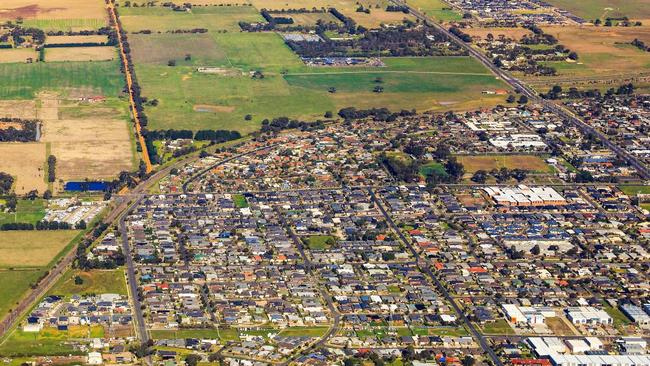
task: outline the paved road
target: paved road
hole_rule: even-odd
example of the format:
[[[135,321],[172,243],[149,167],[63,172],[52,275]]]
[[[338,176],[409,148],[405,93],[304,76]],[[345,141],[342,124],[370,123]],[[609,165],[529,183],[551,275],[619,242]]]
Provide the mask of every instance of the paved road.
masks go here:
[[[396,5],[409,7],[410,13],[420,20],[429,24],[447,36],[485,66],[514,89],[527,97],[532,101],[536,101],[574,125],[586,134],[592,134],[602,141],[603,144],[609,148],[620,158],[624,160],[637,169],[644,179],[650,179],[650,170],[634,156],[611,141],[604,134],[585,123],[572,112],[552,101],[545,100],[539,97],[533,89],[507,72],[495,66],[491,60],[481,52],[467,44],[444,27],[434,22],[416,9],[412,7],[400,0],[390,0]]]
[[[147,342],[149,340],[149,336],[147,332],[141,304],[138,294],[138,285],[133,258],[129,243],[128,233],[125,221],[127,215],[131,208],[140,203],[141,199],[137,199],[129,206],[129,210],[126,214],[122,215],[119,221],[119,229],[121,234],[122,244],[122,249],[126,259],[127,274],[129,290],[134,312],[134,316],[136,332],[139,340],[143,343]]]
[[[456,313],[458,318],[462,320],[465,325],[470,331],[479,344],[481,348],[490,358],[496,366],[504,366],[502,362],[487,342],[485,337],[477,330],[473,323],[471,323],[462,310],[454,300],[448,291],[441,282],[430,269],[430,265],[427,260],[422,258],[412,245],[411,241],[407,239],[396,225],[372,189],[367,189],[370,195],[372,200],[377,206],[391,228],[407,246],[413,257],[417,259],[419,268],[425,272],[434,282],[439,291],[442,293],[446,300],[452,307]]]
[[[324,336],[308,348],[295,355],[294,358],[307,353],[312,350],[326,345],[327,341],[338,333],[340,326],[341,315],[336,308],[329,294],[321,288],[319,283],[319,289],[318,290],[321,296],[326,302],[326,304],[333,318],[333,323]],[[281,213],[278,213],[282,225],[287,229],[292,240],[296,246],[306,266],[307,274],[316,279],[316,275],[313,271],[314,266],[305,253],[303,243],[297,236],[285,218]],[[291,359],[285,363],[285,365],[289,363]]]

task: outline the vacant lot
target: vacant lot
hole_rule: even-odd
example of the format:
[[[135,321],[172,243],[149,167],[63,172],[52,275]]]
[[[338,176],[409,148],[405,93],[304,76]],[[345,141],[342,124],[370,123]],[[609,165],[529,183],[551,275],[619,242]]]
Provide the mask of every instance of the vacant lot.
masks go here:
[[[117,58],[117,51],[115,47],[109,46],[101,46],[99,47],[80,47],[58,48],[47,48],[45,51],[45,62],[78,61],[109,61]]]
[[[78,233],[78,231],[72,230],[59,230],[55,231],[4,231],[0,232],[0,267],[42,267],[48,265],[61,251]]]
[[[558,70],[558,74],[562,76],[583,76],[588,77],[602,75],[636,74],[650,70],[650,53],[642,51],[629,44],[633,39],[637,38],[650,42],[650,26],[634,27],[602,27],[585,26],[581,27],[544,27],[544,31],[558,38],[559,43],[576,52],[579,56],[578,63],[560,62],[549,63]]]
[[[33,99],[37,93],[43,90],[49,90],[67,92],[74,90],[80,90],[95,94],[110,96],[116,96],[120,94],[124,83],[117,61],[104,62],[76,62],[54,63],[14,64],[0,64],[0,99]]]
[[[458,161],[464,165],[466,173],[473,173],[479,170],[489,171],[493,169],[499,169],[503,167],[510,169],[522,169],[537,172],[548,173],[549,167],[542,158],[530,155],[484,155],[480,156],[458,156]]]
[[[38,60],[38,53],[34,49],[26,48],[21,49],[0,49],[0,63],[25,63],[29,60],[34,61]]]
[[[646,19],[650,18],[650,0],[584,0],[580,1],[570,0],[549,0],[548,2],[556,6],[570,11],[579,16],[589,20],[593,20],[597,18],[603,19],[607,17],[621,17],[626,16],[632,19]]]
[[[181,29],[187,29],[204,28],[213,31],[222,31],[235,32],[240,31],[239,21],[252,22],[265,21],[254,7],[246,6],[209,6],[207,7],[196,7],[190,12],[175,12],[169,8],[161,7],[119,8],[122,25],[130,32],[135,32],[145,30],[150,30],[156,32],[162,32]]]
[[[46,146],[42,143],[0,143],[0,171],[8,173],[15,177],[14,189],[17,194],[24,194],[34,189],[42,193],[47,189],[47,185],[45,181],[44,170],[46,162]]]
[[[102,119],[98,116],[94,119],[72,120],[44,120],[42,141],[51,144],[51,153],[57,157],[57,179],[69,180],[90,178],[91,179],[106,179],[115,177],[120,171],[133,169],[133,162],[128,122],[122,120]]]
[[[127,294],[126,282],[122,268],[114,270],[95,270],[87,272],[74,270],[68,271],[54,286],[49,292],[50,294],[64,296],[109,293],[125,295]],[[74,283],[77,276],[81,278],[82,283],[78,285]]]

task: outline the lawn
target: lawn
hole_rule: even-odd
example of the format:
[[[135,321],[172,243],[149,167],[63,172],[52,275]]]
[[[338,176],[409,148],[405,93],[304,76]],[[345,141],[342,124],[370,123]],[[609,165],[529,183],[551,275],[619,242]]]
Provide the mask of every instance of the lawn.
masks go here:
[[[62,251],[80,232],[75,230],[34,231],[0,231],[0,267],[5,268],[16,267],[44,267],[51,263]]]
[[[49,294],[65,296],[93,294],[112,293],[123,295],[127,295],[127,289],[123,269],[116,269],[114,270],[94,270],[87,272],[76,270],[70,270],[63,275],[49,292]],[[78,276],[84,281],[79,285],[75,284],[75,277]]]
[[[236,208],[245,208],[249,207],[246,197],[240,194],[236,194],[232,197]]]
[[[537,173],[546,173],[553,172],[553,168],[550,166],[540,157],[532,155],[481,155],[479,156],[457,156],[458,161],[462,163],[467,173],[472,174],[478,170],[482,170],[489,171],[493,169],[499,169],[503,167],[510,169],[522,169]]]
[[[22,200],[22,199],[17,202],[16,212],[10,213],[0,212],[0,224],[11,223],[28,223],[35,224],[43,219],[45,215],[45,201],[41,199],[29,200]]]
[[[650,186],[646,186],[636,185],[634,186],[620,186],[618,187],[621,191],[627,195],[632,196],[634,196],[638,194],[650,194]]]
[[[106,96],[118,96],[121,92],[124,83],[117,60],[103,62],[79,62],[45,63],[40,62],[32,64],[0,64],[0,99],[32,99],[40,91],[45,89],[59,91],[65,91],[71,89],[83,89]]]
[[[30,285],[36,282],[43,272],[43,269],[26,269],[24,270],[0,270],[0,283],[3,283],[0,287],[0,319],[8,312],[30,287]]]
[[[150,330],[150,336],[154,339],[172,339],[195,338],[200,338],[219,339],[223,341],[233,341],[239,339],[239,330],[230,328],[226,329],[211,329],[192,329],[170,330]]]
[[[329,249],[333,245],[334,245],[336,241],[334,237],[327,235],[312,235],[303,239],[309,249],[314,250],[324,250]]]
[[[420,175],[426,177],[433,174],[434,172],[438,174],[439,175],[447,175],[447,174],[444,167],[441,163],[435,162],[432,161],[427,163],[420,166],[419,171]]]

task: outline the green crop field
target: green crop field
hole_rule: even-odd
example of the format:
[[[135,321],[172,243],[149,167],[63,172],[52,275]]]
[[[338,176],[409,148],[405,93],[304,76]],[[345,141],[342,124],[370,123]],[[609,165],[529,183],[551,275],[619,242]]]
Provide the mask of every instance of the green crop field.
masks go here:
[[[86,30],[95,30],[107,25],[106,19],[81,18],[79,19],[27,19],[22,22],[25,27],[33,27],[41,29],[47,32],[52,31],[62,31],[64,32]]]
[[[120,8],[119,12],[122,23],[126,30],[130,32],[135,32],[143,30],[159,31],[163,32],[180,29],[188,29],[203,28],[213,31],[219,31],[236,32],[240,30],[238,23],[241,21],[250,22],[259,22],[264,20],[255,8],[248,6],[218,6],[196,7],[190,12],[176,12],[166,7],[158,7]]]
[[[121,91],[124,83],[117,60],[108,62],[72,62],[50,63],[18,64],[0,64],[0,99],[32,99],[40,91],[45,89],[50,90],[64,91],[68,89],[83,89],[107,96],[117,96]]]

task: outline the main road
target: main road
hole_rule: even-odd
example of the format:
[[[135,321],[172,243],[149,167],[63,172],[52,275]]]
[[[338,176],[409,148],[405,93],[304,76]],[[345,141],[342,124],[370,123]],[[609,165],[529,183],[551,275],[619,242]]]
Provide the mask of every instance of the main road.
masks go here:
[[[650,169],[646,166],[634,156],[627,151],[611,141],[601,132],[587,124],[572,112],[562,106],[552,101],[541,99],[535,91],[523,82],[514,77],[506,71],[499,68],[484,54],[463,41],[458,37],[443,26],[433,21],[416,9],[401,0],[389,0],[397,5],[408,7],[411,14],[421,21],[432,26],[440,32],[444,34],[448,37],[455,43],[467,51],[469,55],[475,58],[491,71],[498,77],[511,86],[514,90],[527,97],[529,100],[538,102],[545,107],[571,123],[578,128],[585,134],[591,134],[597,137],[603,144],[614,152],[618,157],[637,169],[642,178],[646,179],[650,179]]]

